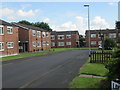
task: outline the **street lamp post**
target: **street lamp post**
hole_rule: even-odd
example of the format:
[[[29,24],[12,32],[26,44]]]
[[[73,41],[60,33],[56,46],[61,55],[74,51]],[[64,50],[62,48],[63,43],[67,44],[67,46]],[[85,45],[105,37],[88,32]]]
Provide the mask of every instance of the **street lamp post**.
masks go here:
[[[85,5],[83,6],[88,8],[88,26],[89,34],[88,32],[89,36],[89,58],[90,56],[90,50],[91,52],[90,46],[91,48],[90,43],[90,22],[89,9],[89,5]]]

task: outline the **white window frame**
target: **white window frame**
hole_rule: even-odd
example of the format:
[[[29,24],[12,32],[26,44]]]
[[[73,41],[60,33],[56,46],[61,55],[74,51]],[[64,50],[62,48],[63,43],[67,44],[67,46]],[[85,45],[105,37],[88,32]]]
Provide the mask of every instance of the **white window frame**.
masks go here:
[[[55,42],[51,42],[51,46],[55,46]]]
[[[37,47],[41,47],[41,42],[37,42]]]
[[[71,45],[71,42],[66,42],[66,45]]]
[[[58,35],[58,40],[64,40],[64,35]],[[60,38],[61,36],[62,38],[63,39]]]
[[[50,36],[49,35],[49,32],[46,32],[46,37]]]
[[[4,42],[0,42],[0,51],[4,51]]]
[[[14,48],[14,42],[7,42],[7,48]],[[10,45],[10,46],[9,47],[9,45]]]
[[[91,41],[91,45],[96,45],[96,41]]]
[[[96,38],[96,34],[91,34],[91,38]]]
[[[2,25],[0,25],[0,35],[4,35],[4,26]]]
[[[109,33],[109,38],[116,38],[116,33]]]
[[[44,46],[46,46],[46,41],[43,41],[42,44]]]
[[[32,35],[35,36],[36,36],[36,30],[32,30]]]
[[[65,45],[64,42],[58,42],[58,46],[64,46]]]
[[[42,36],[43,38],[47,35],[46,34],[45,32],[42,32]]]
[[[55,35],[51,35],[51,40],[55,40]]]
[[[13,34],[13,27],[9,26],[7,26],[7,33],[9,34]],[[8,32],[9,31],[11,32]]]
[[[40,37],[41,36],[41,32],[39,31],[37,31],[37,37]]]
[[[35,47],[36,47],[36,42],[32,42],[32,46]]]
[[[70,39],[71,37],[71,35],[66,35],[66,39]]]

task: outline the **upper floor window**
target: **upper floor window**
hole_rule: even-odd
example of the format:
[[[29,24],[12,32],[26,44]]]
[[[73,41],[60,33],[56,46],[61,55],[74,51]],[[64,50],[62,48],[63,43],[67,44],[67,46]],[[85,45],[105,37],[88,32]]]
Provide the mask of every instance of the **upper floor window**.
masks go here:
[[[0,51],[4,51],[4,42],[0,42]]]
[[[71,42],[66,42],[66,45],[71,45]]]
[[[55,35],[51,35],[51,40],[55,40]]]
[[[109,38],[116,38],[116,33],[110,33],[109,36]]]
[[[42,32],[42,36],[45,37],[45,32]]]
[[[37,31],[37,37],[40,37],[40,31]]]
[[[66,38],[69,39],[71,38],[71,35],[66,35]]]
[[[50,36],[49,35],[49,32],[46,32],[46,37]]]
[[[96,41],[91,41],[91,45],[96,45]]]
[[[7,33],[9,34],[13,34],[13,28],[9,26],[7,28]]]
[[[102,41],[98,41],[98,45],[102,45]]]
[[[96,34],[91,34],[91,38],[96,38]]]
[[[64,39],[64,35],[58,35],[58,40],[63,40]]]
[[[4,35],[4,27],[2,26],[0,26],[0,35]]]
[[[58,42],[58,46],[64,46],[64,42]]]
[[[33,47],[36,47],[36,42],[32,42]]]
[[[14,42],[8,42],[7,45],[8,48],[13,48],[14,46]]]
[[[32,30],[32,35],[35,36],[36,35],[36,31],[34,30]]]

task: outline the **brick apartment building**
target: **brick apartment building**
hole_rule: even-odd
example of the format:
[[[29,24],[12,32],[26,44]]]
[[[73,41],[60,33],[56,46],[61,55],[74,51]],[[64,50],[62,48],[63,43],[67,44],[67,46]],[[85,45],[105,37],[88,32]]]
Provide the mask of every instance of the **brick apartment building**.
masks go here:
[[[14,23],[14,25],[15,25],[20,28],[18,28],[19,38],[19,52],[32,52],[44,50],[47,50],[51,48],[50,44],[51,42],[50,36],[50,32],[48,32],[40,28],[29,25],[26,25],[18,23]]]
[[[9,23],[2,20],[0,20],[0,57],[3,56],[7,56],[17,54],[19,53],[19,50],[18,47],[19,49],[18,44],[18,27],[15,26]]]
[[[105,39],[105,37],[113,38],[111,39],[115,40],[118,40],[120,37],[120,30],[118,29],[104,29],[102,30],[90,30],[90,46],[93,47],[100,47],[98,46],[102,44],[102,42],[100,36],[100,32],[102,36],[103,34]],[[86,34],[85,32],[86,38],[85,36],[86,42],[86,47],[89,47],[89,30],[86,30]]]
[[[79,35],[78,31],[55,31],[51,32],[51,47],[54,48],[74,48],[79,46]]]

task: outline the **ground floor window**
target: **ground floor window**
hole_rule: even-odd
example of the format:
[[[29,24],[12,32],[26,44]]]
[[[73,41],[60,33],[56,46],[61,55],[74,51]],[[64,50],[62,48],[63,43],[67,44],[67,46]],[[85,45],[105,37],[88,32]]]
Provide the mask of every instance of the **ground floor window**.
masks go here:
[[[14,42],[8,42],[7,45],[8,48],[13,48],[14,46]]]
[[[0,51],[4,51],[4,42],[0,42]]]
[[[33,47],[36,47],[36,42],[32,42]]]
[[[37,44],[37,47],[41,47],[41,43],[39,41]]]
[[[64,46],[64,42],[58,42],[58,46]]]
[[[55,42],[51,42],[51,46],[55,46]]]
[[[71,45],[71,42],[66,42],[66,45]]]
[[[96,41],[91,41],[91,45],[96,45]]]

